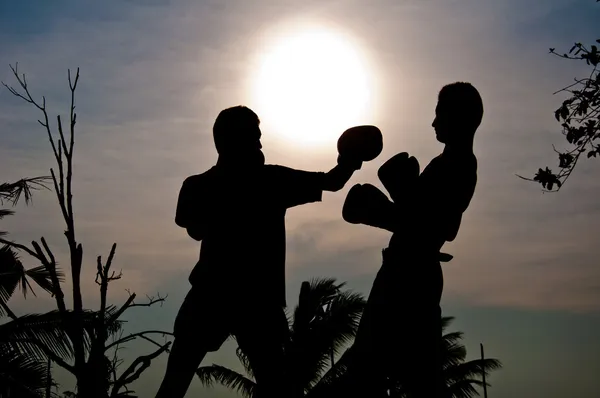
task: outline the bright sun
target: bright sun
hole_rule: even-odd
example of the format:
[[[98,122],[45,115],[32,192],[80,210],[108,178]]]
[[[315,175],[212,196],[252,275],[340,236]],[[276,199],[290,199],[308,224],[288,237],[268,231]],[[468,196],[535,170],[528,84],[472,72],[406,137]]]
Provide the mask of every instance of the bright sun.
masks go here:
[[[282,35],[279,40],[268,44],[262,53],[257,74],[252,80],[251,92],[253,105],[261,119],[263,131],[267,134],[271,132],[294,144],[311,145],[321,145],[335,142],[345,129],[358,124],[374,124],[369,118],[372,106],[372,85],[368,78],[365,62],[355,47],[344,37],[326,29],[320,28],[301,31],[295,34]]]

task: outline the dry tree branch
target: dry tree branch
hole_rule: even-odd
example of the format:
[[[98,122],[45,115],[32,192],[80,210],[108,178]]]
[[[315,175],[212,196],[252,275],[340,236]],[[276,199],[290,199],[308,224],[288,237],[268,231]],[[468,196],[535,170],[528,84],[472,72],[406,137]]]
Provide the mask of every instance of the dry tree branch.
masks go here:
[[[143,372],[151,365],[151,361],[169,349],[171,342],[167,342],[154,352],[148,355],[136,358],[133,362],[117,380],[114,385],[111,393],[111,397],[116,397],[120,389],[138,379]]]
[[[35,258],[39,261],[42,262],[42,260],[35,251],[32,250],[26,246],[18,243],[14,242],[1,238],[0,239],[0,243],[9,246],[18,250],[27,252],[29,255]]]
[[[168,296],[162,297],[158,294],[158,298],[147,296],[149,303],[138,304],[134,303],[136,297],[136,293],[130,293],[130,295],[126,301],[110,318],[109,323],[113,322],[120,318],[121,315],[128,309],[134,307],[147,307],[151,306],[155,304],[164,302],[167,297]]]
[[[120,338],[107,346],[106,349],[107,350],[113,347],[133,340],[138,337],[143,338],[158,346],[162,346],[160,344],[144,336],[150,334],[160,334],[164,336],[166,335],[173,336],[173,333],[164,331],[156,330],[147,330],[149,331],[144,331],[136,333],[133,333],[125,337]]]
[[[56,270],[56,264],[55,259],[46,242],[44,238],[41,238],[44,248],[48,251],[51,261],[48,260],[45,255],[38,243],[36,241],[32,241],[32,245],[33,245],[40,261],[48,271],[50,273],[53,286],[54,294],[58,309],[63,316],[64,317],[67,312],[66,306],[64,300],[64,294],[62,291]]]
[[[5,87],[14,95],[22,99],[28,103],[32,104],[42,112],[44,117],[44,122],[37,120],[46,130],[55,156],[58,162],[58,153],[56,147],[49,125],[48,114],[46,108],[46,101],[45,96],[42,96],[42,103],[41,105],[33,99],[28,87],[25,74],[19,77],[18,68],[18,63],[15,63],[15,66],[9,65],[15,77],[25,94],[22,94],[12,87],[3,82],[0,83]]]
[[[148,302],[144,303],[135,303],[135,301],[132,301],[128,308],[139,307],[149,307],[153,305],[158,303],[162,304],[166,299],[168,295],[164,296],[164,297],[159,294],[161,293],[157,293],[157,296],[150,296],[146,295]]]

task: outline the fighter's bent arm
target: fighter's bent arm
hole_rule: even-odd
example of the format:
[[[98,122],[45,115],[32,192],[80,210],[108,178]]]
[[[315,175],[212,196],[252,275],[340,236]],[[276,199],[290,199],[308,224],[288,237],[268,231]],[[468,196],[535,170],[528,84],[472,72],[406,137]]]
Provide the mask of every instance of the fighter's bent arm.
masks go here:
[[[183,184],[179,194],[176,212],[175,223],[180,227],[185,228],[189,236],[193,239],[199,241],[204,238],[205,232],[202,223],[195,219],[198,211],[198,205],[195,201],[194,189],[192,189],[192,182],[189,177]]]

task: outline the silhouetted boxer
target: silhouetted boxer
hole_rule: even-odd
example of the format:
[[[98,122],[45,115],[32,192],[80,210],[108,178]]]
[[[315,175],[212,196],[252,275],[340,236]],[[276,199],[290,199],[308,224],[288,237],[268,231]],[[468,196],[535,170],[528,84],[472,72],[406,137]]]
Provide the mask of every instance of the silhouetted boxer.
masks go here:
[[[432,124],[438,141],[445,144],[444,150],[419,174],[418,162],[406,154],[396,155],[380,168],[379,176],[392,198],[393,202],[374,186],[367,184],[355,186],[349,191],[343,211],[344,219],[352,223],[360,223],[388,230],[393,232],[388,248],[383,250],[383,264],[375,279],[353,348],[356,358],[352,372],[357,372],[357,377],[347,378],[358,396],[384,396],[387,389],[394,390],[398,384],[411,397],[433,398],[444,397],[446,393],[442,364],[441,314],[440,303],[443,287],[443,277],[440,261],[448,261],[451,256],[440,253],[442,246],[456,238],[462,217],[473,196],[477,180],[477,159],[473,152],[473,139],[483,117],[483,104],[478,91],[469,83],[458,82],[443,87],[439,94],[435,119]]]
[[[291,397],[285,380],[282,348],[288,329],[285,313],[285,215],[288,208],[308,203],[321,201],[323,191],[338,191],[345,185],[355,171],[361,168],[362,160],[338,156],[338,165],[328,172],[308,172],[277,165],[265,165],[265,158],[262,152],[260,122],[256,114],[247,107],[239,106],[223,110],[218,116],[213,127],[214,142],[219,155],[217,164],[204,173],[186,178],[180,191],[175,222],[179,226],[186,229],[190,237],[201,242],[200,258],[189,279],[192,286],[177,316],[174,327],[175,340],[169,358],[165,377],[157,395],[161,398],[183,398],[196,370],[207,352],[217,351],[230,335],[234,335],[251,362],[261,397]]]

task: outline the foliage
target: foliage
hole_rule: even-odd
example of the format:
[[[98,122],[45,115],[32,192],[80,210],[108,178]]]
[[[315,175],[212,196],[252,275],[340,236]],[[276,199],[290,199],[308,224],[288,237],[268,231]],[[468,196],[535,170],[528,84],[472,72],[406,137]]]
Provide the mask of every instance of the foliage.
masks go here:
[[[335,362],[335,357],[354,339],[365,302],[359,294],[340,290],[343,284],[336,285],[334,279],[325,279],[303,283],[299,303],[289,324],[290,330],[290,338],[286,347],[286,369],[292,380],[292,384],[302,390],[301,396],[316,398],[324,397],[345,396],[343,384],[346,380],[342,377],[352,362],[353,352],[351,348],[344,351],[343,355]],[[453,398],[469,398],[479,395],[476,388],[483,386],[482,375],[484,371],[488,377],[493,370],[500,369],[502,365],[498,359],[486,359],[466,360],[467,352],[465,346],[461,343],[463,332],[444,333],[454,317],[442,317],[442,337],[444,345],[444,373],[447,385]],[[197,375],[205,386],[211,386],[215,383],[228,387],[244,397],[253,398],[256,393],[256,384],[253,378],[252,364],[238,347],[236,353],[245,370],[245,375],[223,366],[215,364],[201,367],[197,370]],[[395,390],[396,396],[406,397],[401,385]]]
[[[307,396],[320,389],[320,384],[326,382],[332,374],[338,372],[338,365],[335,361],[335,356],[351,341],[357,330],[360,317],[365,304],[364,298],[360,295],[346,290],[341,290],[345,284],[336,284],[335,279],[316,279],[302,284],[299,302],[289,320],[289,339],[285,347],[285,359],[286,373],[290,379],[290,384]],[[255,396],[256,384],[253,378],[253,365],[239,347],[236,352],[246,372],[246,376],[220,365],[201,366],[196,373],[204,385],[210,386],[216,383],[226,386],[249,398]]]
[[[471,398],[480,395],[476,387],[483,387],[482,375],[484,372],[487,378],[492,371],[501,369],[502,365],[500,361],[492,358],[478,359],[466,361],[467,351],[465,346],[460,342],[463,338],[463,332],[455,332],[445,333],[448,327],[454,319],[454,317],[442,317],[442,337],[444,350],[443,355],[443,366],[445,382],[449,390],[450,397],[455,398]],[[398,392],[400,397],[405,397],[402,391],[402,387],[399,385]],[[486,387],[491,385],[486,381]]]
[[[39,347],[34,342],[43,342],[48,346],[52,346],[57,350],[64,348],[64,336],[57,332],[52,326],[48,327],[47,322],[29,316],[20,319],[18,324],[14,322],[0,324],[0,397],[42,397],[46,391],[53,383],[46,370],[46,361]],[[50,283],[48,273],[41,267],[25,269],[18,256],[8,245],[0,246],[0,319],[7,317],[14,320],[18,319],[8,306],[8,302],[18,286],[25,296],[29,290],[35,295],[29,281],[30,279],[45,290],[49,290]],[[7,202],[14,207],[22,196],[28,205],[32,199],[32,191],[44,187],[48,177],[25,178],[12,183],[0,183],[0,204]],[[14,213],[8,209],[0,209],[0,219]],[[7,234],[0,231],[0,236]]]
[[[134,293],[120,306],[109,305],[107,301],[108,286],[110,282],[120,279],[121,275],[111,270],[116,248],[114,243],[105,262],[98,255],[96,265],[96,279],[100,292],[100,308],[95,310],[84,309],[80,277],[83,264],[83,247],[76,237],[72,187],[74,140],[76,120],[75,105],[75,93],[79,77],[79,69],[73,80],[69,69],[68,77],[71,99],[69,118],[65,133],[60,115],[56,117],[58,140],[50,126],[45,97],[39,102],[33,98],[24,74],[20,75],[16,66],[11,68],[19,86],[19,90],[2,83],[12,94],[37,108],[43,116],[38,122],[46,131],[56,162],[57,170],[50,169],[51,178],[21,180],[16,183],[0,185],[0,202],[7,201],[15,203],[22,194],[28,202],[31,197],[31,189],[42,186],[45,181],[51,180],[66,227],[65,234],[69,250],[69,271],[72,283],[72,296],[73,308],[67,308],[61,283],[64,275],[58,268],[58,262],[53,252],[43,237],[29,246],[0,238],[0,243],[4,245],[0,250],[0,316],[7,316],[12,320],[0,325],[0,362],[0,369],[6,369],[11,363],[19,366],[25,376],[29,372],[38,376],[32,388],[38,388],[41,380],[45,382],[46,396],[50,395],[51,376],[48,369],[44,379],[41,372],[41,364],[50,361],[71,373],[76,379],[76,396],[88,398],[133,396],[127,386],[137,379],[150,365],[152,360],[168,350],[170,342],[159,343],[148,337],[153,334],[171,335],[167,332],[150,330],[124,335],[120,318],[131,307],[148,306],[165,301],[160,295],[156,298],[150,297],[147,303],[136,304]],[[17,316],[8,308],[8,301],[19,286],[24,295],[31,289],[30,279],[54,298],[57,309],[44,314],[32,314]],[[144,339],[159,347],[150,354],[138,357],[122,373],[117,370],[123,363],[118,354],[123,345],[137,338]],[[17,253],[23,252],[40,264],[36,267],[26,270]],[[11,214],[9,210],[1,210],[0,217]],[[34,380],[27,377],[17,378],[13,380]]]
[[[567,53],[561,54],[557,53],[554,48],[550,48],[550,53],[564,59],[582,61],[591,69],[587,77],[574,79],[574,83],[554,93],[566,93],[570,95],[555,112],[555,118],[561,125],[563,134],[570,148],[563,151],[554,149],[558,156],[558,172],[554,172],[548,167],[540,168],[533,179],[528,179],[540,183],[544,189],[551,191],[560,189],[574,170],[580,158],[584,155],[588,158],[597,157],[600,153],[600,146],[599,142],[600,136],[600,75],[599,71],[600,53],[596,44],[586,45],[576,42]],[[596,43],[600,43],[600,39],[596,39]]]

